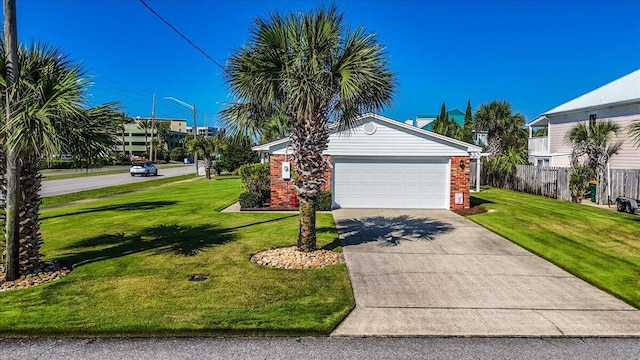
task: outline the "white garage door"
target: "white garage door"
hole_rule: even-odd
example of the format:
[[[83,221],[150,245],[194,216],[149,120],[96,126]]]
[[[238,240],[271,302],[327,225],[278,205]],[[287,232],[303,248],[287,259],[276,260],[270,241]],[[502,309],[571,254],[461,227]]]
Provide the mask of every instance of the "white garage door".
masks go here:
[[[449,209],[449,158],[431,158],[415,160],[347,159],[334,159],[334,186],[333,190],[335,203],[341,208],[396,208],[419,209]]]

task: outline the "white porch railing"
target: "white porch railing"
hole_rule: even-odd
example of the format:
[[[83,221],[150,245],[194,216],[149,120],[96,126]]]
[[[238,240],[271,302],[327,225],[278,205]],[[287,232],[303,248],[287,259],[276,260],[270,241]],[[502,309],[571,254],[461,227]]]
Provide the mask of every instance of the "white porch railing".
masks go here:
[[[543,137],[533,137],[528,139],[528,150],[529,154],[548,154],[549,144],[548,136]]]

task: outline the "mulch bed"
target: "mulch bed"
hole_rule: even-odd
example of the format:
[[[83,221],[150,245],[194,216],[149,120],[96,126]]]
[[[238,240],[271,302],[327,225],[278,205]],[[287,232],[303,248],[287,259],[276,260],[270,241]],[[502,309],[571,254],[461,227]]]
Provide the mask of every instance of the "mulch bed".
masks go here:
[[[454,212],[459,215],[463,216],[467,216],[485,213],[488,211],[486,208],[479,206],[475,206],[467,209],[463,209],[451,210]]]

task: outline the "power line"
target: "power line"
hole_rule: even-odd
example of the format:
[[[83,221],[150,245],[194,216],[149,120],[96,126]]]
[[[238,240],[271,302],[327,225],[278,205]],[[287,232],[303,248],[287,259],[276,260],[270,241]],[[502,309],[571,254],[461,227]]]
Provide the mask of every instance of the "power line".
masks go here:
[[[179,35],[192,46],[224,71],[226,71],[225,67],[223,66],[210,56],[203,50],[183,34],[175,27],[166,20],[158,13],[153,9],[143,0],[139,0],[147,9],[155,15],[175,32]]]

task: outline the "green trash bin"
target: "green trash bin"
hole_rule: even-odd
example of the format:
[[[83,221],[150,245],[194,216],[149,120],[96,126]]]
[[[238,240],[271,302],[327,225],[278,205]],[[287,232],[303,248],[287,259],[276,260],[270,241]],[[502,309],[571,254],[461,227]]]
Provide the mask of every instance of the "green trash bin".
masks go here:
[[[590,197],[590,201],[594,203],[596,202],[597,183],[596,181],[590,181],[589,183]]]

